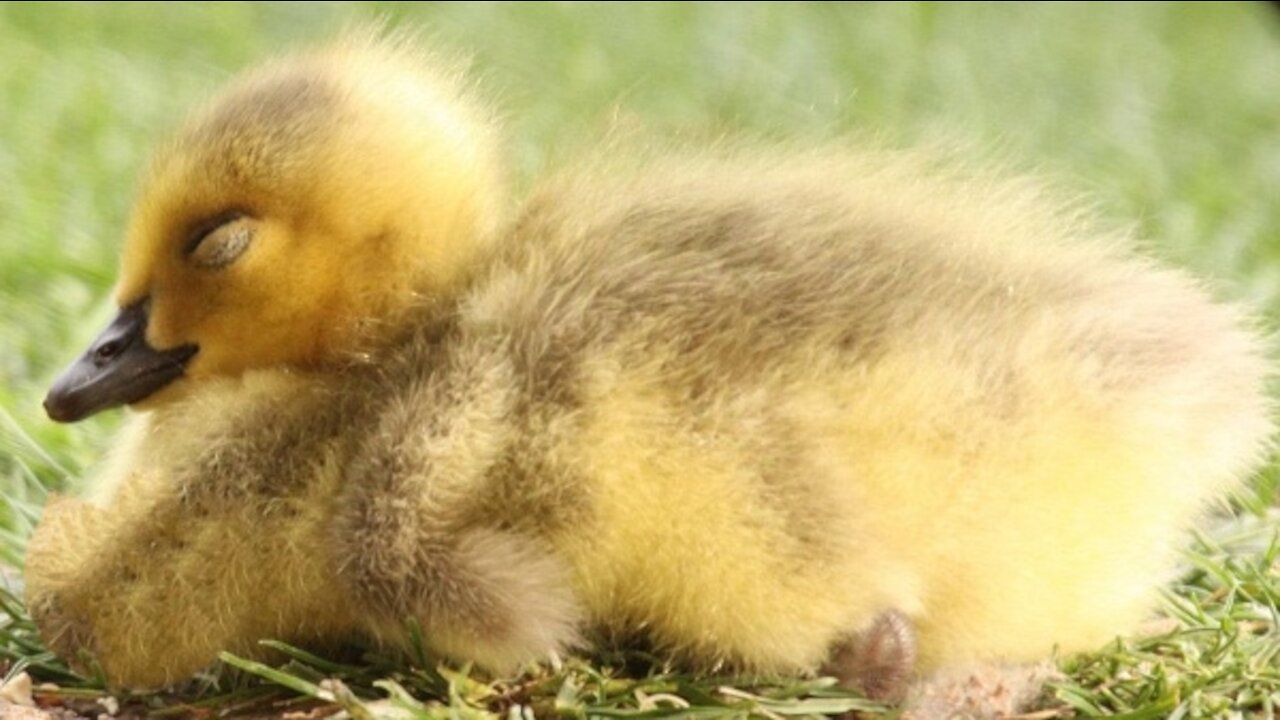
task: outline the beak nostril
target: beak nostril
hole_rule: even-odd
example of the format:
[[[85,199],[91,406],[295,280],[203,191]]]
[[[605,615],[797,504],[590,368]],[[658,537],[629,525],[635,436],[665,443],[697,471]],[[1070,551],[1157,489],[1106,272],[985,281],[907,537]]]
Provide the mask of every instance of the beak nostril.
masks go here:
[[[110,360],[120,353],[123,345],[117,341],[113,340],[102,344],[95,349],[93,355],[95,363],[103,363]]]

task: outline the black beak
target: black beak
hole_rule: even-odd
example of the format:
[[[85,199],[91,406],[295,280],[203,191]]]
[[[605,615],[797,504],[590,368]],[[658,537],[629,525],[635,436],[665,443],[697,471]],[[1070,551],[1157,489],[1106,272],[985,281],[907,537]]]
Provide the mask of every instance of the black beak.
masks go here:
[[[147,303],[143,301],[122,310],[115,320],[93,341],[87,352],[60,375],[46,397],[44,406],[50,418],[59,422],[74,422],[106,409],[142,400],[182,375],[188,360],[198,352],[198,347],[190,344],[162,351],[149,347],[145,338],[148,319]]]

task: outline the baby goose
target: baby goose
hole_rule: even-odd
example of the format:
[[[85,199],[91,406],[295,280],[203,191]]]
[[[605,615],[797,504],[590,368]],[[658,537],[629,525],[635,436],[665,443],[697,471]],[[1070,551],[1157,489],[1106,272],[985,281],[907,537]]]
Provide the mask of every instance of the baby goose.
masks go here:
[[[725,152],[586,163],[546,182],[507,220],[493,131],[453,75],[395,44],[355,38],[253,71],[192,118],[151,164],[131,219],[116,293],[122,315],[56,383],[45,405],[64,422],[125,402],[138,408],[90,502],[56,499],[30,542],[26,582],[32,611],[53,647],[68,657],[89,649],[115,683],[147,686],[188,677],[224,649],[253,654],[261,636],[317,643],[364,636],[395,643],[415,617],[435,651],[499,670],[598,638],[642,633],[659,648],[696,666],[801,673],[870,645],[876,672],[893,675],[917,656],[924,670],[984,659],[1021,661],[1093,646],[1130,629],[1148,610],[1184,529],[1206,503],[1255,467],[1269,434],[1260,344],[1235,307],[1213,303],[1195,281],[1136,256],[1123,242],[1060,210],[1025,183],[948,177],[907,156],[878,153]],[[882,649],[910,623],[918,639]]]

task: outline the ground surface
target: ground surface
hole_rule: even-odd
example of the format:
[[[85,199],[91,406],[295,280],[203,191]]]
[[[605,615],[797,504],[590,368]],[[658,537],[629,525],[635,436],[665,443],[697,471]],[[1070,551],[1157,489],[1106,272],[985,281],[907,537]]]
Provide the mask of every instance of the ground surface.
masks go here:
[[[45,421],[38,404],[50,379],[112,312],[106,297],[133,179],[151,142],[189,105],[253,58],[327,36],[348,21],[384,16],[394,25],[422,27],[438,42],[473,56],[480,84],[506,116],[516,173],[525,183],[586,137],[620,121],[698,137],[740,132],[805,141],[858,132],[899,144],[940,141],[1048,175],[1091,196],[1106,216],[1134,223],[1154,254],[1213,279],[1221,296],[1253,302],[1268,327],[1280,325],[1280,13],[1263,3],[1087,5],[860,4],[612,5],[186,4],[43,4],[0,3],[0,456],[0,563],[19,567],[22,544],[48,488],[71,489],[103,449],[118,418],[109,415],[67,428]],[[1236,500],[1239,516],[1199,540],[1166,607],[1171,618],[1147,639],[1123,640],[1088,657],[1061,660],[1068,678],[1052,688],[1039,717],[1125,712],[1128,717],[1273,716],[1280,701],[1276,511],[1277,472],[1273,466]],[[297,655],[281,676],[259,667],[223,670],[174,695],[121,698],[126,708],[210,713],[236,708],[280,712],[342,707],[353,717],[397,707],[416,715],[463,717],[491,712],[613,716],[803,715],[848,710],[859,702],[814,683],[749,687],[744,679],[693,679],[606,657],[495,684],[452,672],[428,659],[397,663],[368,658],[351,667]],[[5,596],[9,619],[0,621],[1,672],[57,682],[35,696],[95,714],[104,708],[92,679],[72,677],[40,648],[14,599]],[[369,706],[389,694],[400,701]]]

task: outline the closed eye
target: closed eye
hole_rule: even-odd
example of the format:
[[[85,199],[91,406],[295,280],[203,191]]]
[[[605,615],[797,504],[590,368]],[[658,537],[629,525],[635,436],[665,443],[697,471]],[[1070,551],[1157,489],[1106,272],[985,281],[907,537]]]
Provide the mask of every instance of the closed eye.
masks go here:
[[[239,210],[231,210],[214,216],[196,225],[189,234],[183,253],[197,266],[208,269],[215,269],[225,267],[240,257],[249,246],[254,236],[254,223],[251,217]]]
[[[184,255],[190,255],[196,250],[205,238],[222,226],[247,216],[247,213],[237,209],[230,209],[207,218],[196,223],[187,233],[186,239],[183,250]]]

